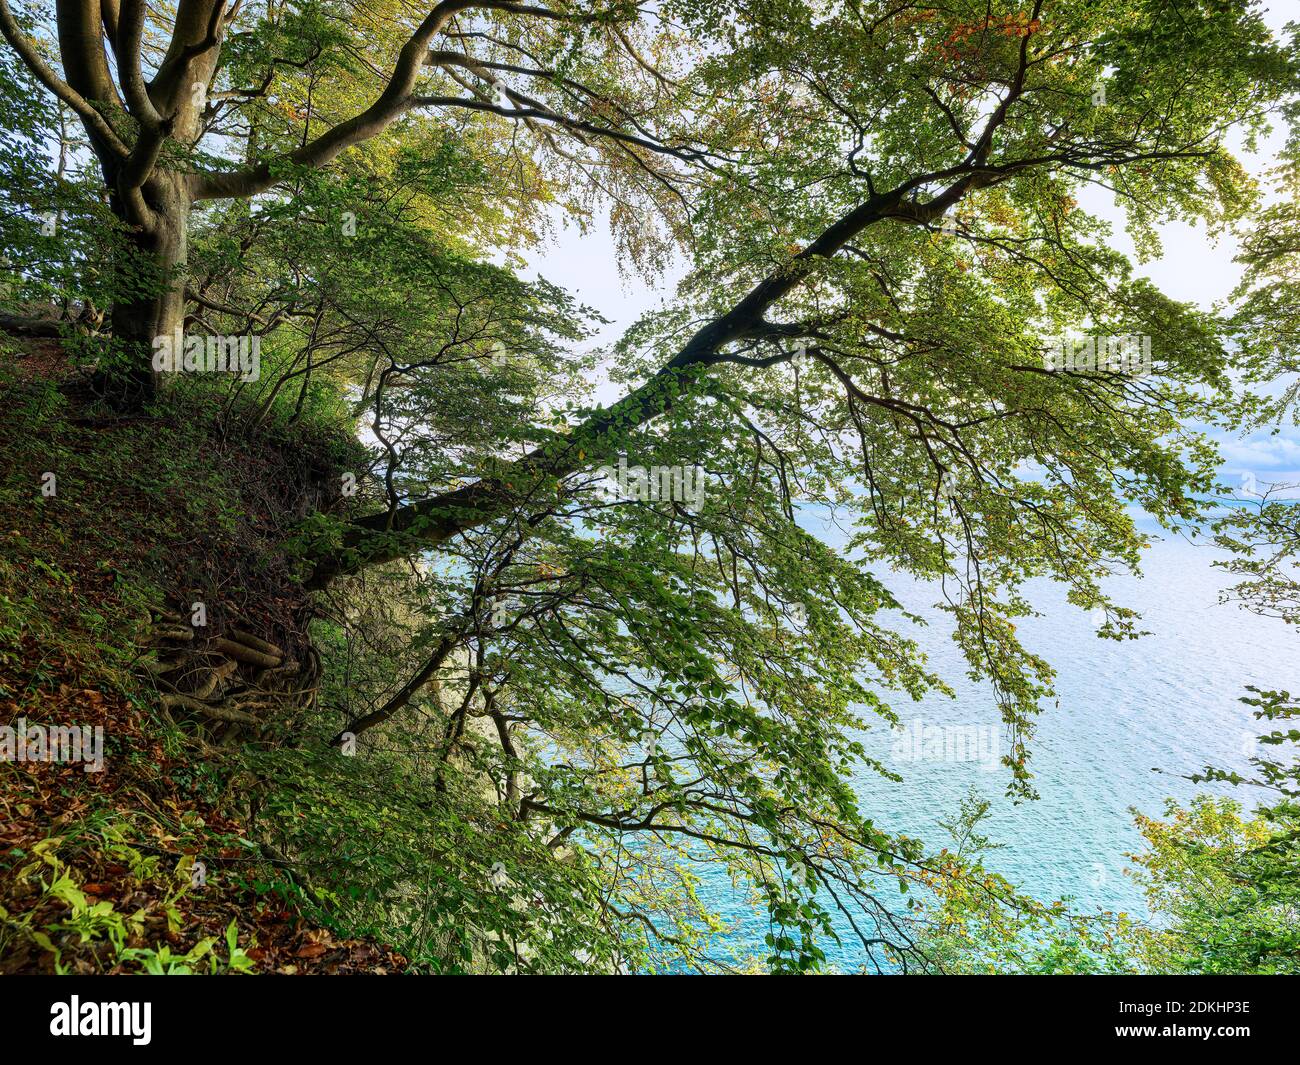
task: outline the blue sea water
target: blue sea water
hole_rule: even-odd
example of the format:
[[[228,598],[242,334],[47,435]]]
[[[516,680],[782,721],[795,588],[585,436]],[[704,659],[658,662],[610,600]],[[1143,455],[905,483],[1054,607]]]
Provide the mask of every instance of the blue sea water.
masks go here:
[[[1055,666],[1060,704],[1044,703],[1030,751],[1038,800],[1016,802],[1005,796],[1008,770],[985,759],[964,761],[909,760],[885,722],[860,735],[868,752],[905,777],[899,784],[864,769],[854,779],[862,810],[880,827],[919,838],[935,849],[951,842],[939,822],[951,820],[971,788],[993,805],[983,831],[1005,847],[987,856],[985,863],[1040,900],[1071,898],[1074,910],[1102,909],[1147,915],[1141,892],[1126,872],[1126,854],[1141,848],[1131,809],[1159,816],[1167,796],[1185,801],[1197,792],[1232,792],[1252,804],[1251,790],[1193,784],[1184,777],[1209,765],[1245,770],[1256,728],[1250,708],[1239,701],[1247,685],[1300,690],[1300,636],[1283,624],[1218,601],[1233,579],[1212,563],[1227,556],[1211,545],[1169,538],[1155,543],[1144,559],[1142,577],[1115,577],[1106,586],[1117,604],[1139,610],[1147,636],[1132,642],[1100,639],[1088,614],[1067,603],[1062,588],[1046,581],[1031,585],[1031,600],[1041,614],[1017,626],[1024,643]],[[933,587],[895,576],[887,582],[902,604],[931,622],[913,633],[957,697],[931,695],[919,702],[897,697],[892,704],[908,727],[977,726],[1005,752],[1005,739],[992,690],[969,680]],[[724,879],[710,876],[703,896],[734,922],[728,945],[761,953],[767,918],[755,915]],[[826,945],[831,964],[854,972],[868,962],[860,946],[846,937],[842,946]]]

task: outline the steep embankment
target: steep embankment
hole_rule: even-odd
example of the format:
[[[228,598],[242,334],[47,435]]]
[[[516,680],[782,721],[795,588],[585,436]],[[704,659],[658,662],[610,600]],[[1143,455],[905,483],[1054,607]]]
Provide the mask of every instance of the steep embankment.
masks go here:
[[[311,705],[318,668],[306,634],[310,607],[280,546],[302,516],[326,502],[348,439],[279,428],[254,430],[211,397],[174,398],[145,417],[111,417],[79,388],[57,341],[2,339],[0,343],[0,720],[8,759],[0,762],[0,972],[211,972],[396,971],[405,960],[376,944],[341,938],[303,918],[294,875],[247,832],[237,798],[253,783],[230,753],[232,739],[282,735],[293,726],[294,709]],[[80,762],[41,762],[38,740],[68,726],[84,739]]]

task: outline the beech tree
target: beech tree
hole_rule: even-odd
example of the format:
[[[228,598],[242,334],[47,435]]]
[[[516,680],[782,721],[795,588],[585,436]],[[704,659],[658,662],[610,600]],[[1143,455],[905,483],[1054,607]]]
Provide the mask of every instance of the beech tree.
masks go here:
[[[702,154],[698,145],[675,146],[661,141],[643,123],[666,102],[660,96],[623,103],[568,77],[554,61],[582,27],[605,27],[601,46],[609,62],[645,66],[633,41],[622,29],[630,5],[615,5],[607,12],[584,12],[578,4],[552,9],[508,2],[473,3],[448,0],[413,18],[410,4],[374,5],[355,37],[334,39],[339,21],[358,13],[347,5],[248,4],[218,0],[184,0],[171,18],[155,16],[145,0],[71,0],[54,5],[59,68],[47,62],[37,41],[19,24],[7,3],[0,5],[0,31],[37,80],[80,119],[100,168],[112,209],[131,239],[120,269],[133,275],[134,298],[124,295],[112,307],[113,380],[123,400],[138,403],[157,388],[152,368],[153,337],[173,335],[185,314],[185,274],[192,209],[199,202],[252,197],[282,185],[304,171],[323,167],[349,148],[376,136],[417,109],[468,108],[511,115],[513,121],[553,125],[587,141],[608,137],[644,166],[643,152],[670,153],[686,160]],[[252,104],[275,93],[277,76],[286,66],[309,70],[317,92],[330,94],[329,112],[359,87],[326,48],[382,55],[388,67],[368,105],[344,116],[330,117],[322,130],[316,109],[299,130],[260,126]],[[506,17],[515,40],[511,63],[476,54],[474,38],[489,35],[462,30],[466,18]],[[234,135],[244,140],[244,151],[229,169],[209,168],[208,145]],[[319,33],[301,55],[279,55],[275,48],[311,26]],[[519,90],[503,83],[508,76],[523,82]],[[550,53],[534,61],[532,48]]]
[[[580,908],[601,930],[599,968],[639,964],[661,948],[704,968],[693,888],[647,897],[677,858],[707,854],[753,884],[771,914],[771,966],[820,966],[824,935],[855,939],[872,960],[907,958],[916,938],[878,884],[921,887],[944,875],[977,892],[1007,890],[873,824],[849,783],[866,760],[855,729],[898,720],[887,699],[943,688],[902,628],[892,573],[933,581],[973,677],[988,681],[1008,738],[1008,787],[1032,795],[1028,740],[1053,673],[1015,634],[1032,577],[1061,581],[1077,607],[1104,612],[1103,637],[1135,636],[1137,617],[1102,594],[1102,577],[1141,561],[1133,504],[1175,529],[1203,519],[1216,470],[1214,450],[1188,424],[1232,416],[1226,324],[1145,281],[1083,199],[1090,189],[1115,198],[1140,254],[1156,250],[1160,222],[1192,219],[1221,234],[1258,210],[1258,192],[1227,147],[1231,131],[1254,137],[1294,98],[1296,65],[1247,0],[903,3],[675,0],[657,5],[179,1],[171,11],[132,2],[59,1],[54,27],[0,5],[0,30],[32,76],[82,123],[122,235],[117,300],[92,343],[109,396],[143,412],[165,385],[152,368],[153,339],[186,326],[262,336],[272,374],[252,394],[263,418],[288,396],[293,419],[325,388],[374,444],[357,494],[310,514],[285,550],[349,632],[375,620],[371,592],[401,605],[410,642],[395,655],[363,654],[375,683],[316,722],[336,746],[433,715],[437,796],[472,772],[489,780],[501,820],[592,871]],[[582,346],[599,317],[543,278],[525,280],[520,259],[561,212],[583,219],[605,208],[631,276],[651,284],[674,255],[689,267],[675,294],[597,358]],[[1137,338],[1150,366],[1109,360],[1115,338]],[[595,407],[589,386],[599,370],[623,396]],[[697,507],[676,491],[691,470],[705,485]],[[607,473],[642,473],[610,494]],[[1065,338],[1090,357],[1059,362]]]

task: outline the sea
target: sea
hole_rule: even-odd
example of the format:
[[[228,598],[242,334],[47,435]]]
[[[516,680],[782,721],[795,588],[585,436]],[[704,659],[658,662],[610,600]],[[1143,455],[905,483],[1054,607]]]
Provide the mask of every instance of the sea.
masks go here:
[[[1030,748],[1035,800],[1008,798],[1009,771],[997,760],[1006,750],[1006,736],[991,687],[969,680],[936,587],[898,575],[881,575],[904,607],[929,621],[911,632],[956,695],[930,694],[918,702],[896,695],[891,703],[905,731],[895,733],[884,720],[858,735],[868,753],[902,776],[901,784],[864,767],[852,779],[864,813],[881,828],[918,838],[934,849],[953,843],[941,822],[951,822],[972,792],[992,805],[982,833],[1003,846],[985,855],[985,864],[1040,901],[1064,899],[1075,912],[1103,910],[1148,917],[1142,892],[1127,871],[1133,865],[1128,855],[1142,847],[1133,812],[1160,816],[1168,798],[1185,802],[1196,793],[1236,794],[1248,807],[1257,801],[1251,789],[1192,782],[1186,778],[1208,765],[1246,771],[1258,728],[1242,698],[1248,686],[1300,691],[1300,634],[1280,621],[1251,614],[1222,596],[1236,580],[1214,563],[1229,557],[1215,545],[1163,534],[1144,555],[1141,575],[1112,577],[1105,586],[1116,603],[1139,611],[1144,637],[1122,642],[1099,637],[1093,616],[1067,602],[1062,586],[1043,580],[1026,586],[1039,615],[1017,623],[1017,635],[1056,669],[1056,699],[1044,700]],[[730,922],[724,941],[729,953],[763,955],[768,922],[723,875],[709,871],[701,895]],[[847,935],[841,944],[823,943],[830,966],[851,973],[869,965],[864,949]],[[1156,537],[1156,526],[1139,520],[1140,530]]]

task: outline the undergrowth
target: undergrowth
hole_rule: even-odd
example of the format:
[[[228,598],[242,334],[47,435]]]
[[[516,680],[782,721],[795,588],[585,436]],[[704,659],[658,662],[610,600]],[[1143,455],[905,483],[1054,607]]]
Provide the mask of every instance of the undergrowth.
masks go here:
[[[215,393],[173,394],[145,419],[113,418],[57,372],[57,354],[36,343],[18,351],[9,343],[0,363],[0,725],[64,724],[104,729],[104,765],[98,773],[78,764],[0,761],[0,972],[112,972],[395,971],[406,961],[383,947],[346,938],[304,916],[304,889],[245,827],[248,778],[243,750],[210,748],[170,723],[138,661],[151,606],[206,597],[218,626],[228,614],[249,625],[305,636],[305,600],[294,579],[294,560],[276,549],[305,513],[328,504],[335,471],[355,456],[355,444],[338,421],[270,419],[253,435],[241,432],[240,414]],[[273,795],[276,781],[253,782]]]

